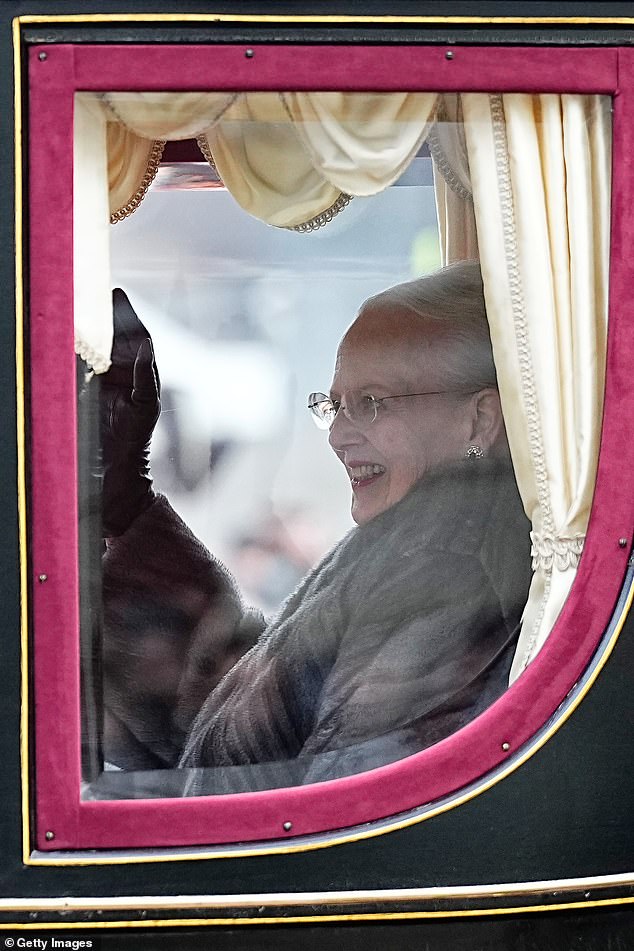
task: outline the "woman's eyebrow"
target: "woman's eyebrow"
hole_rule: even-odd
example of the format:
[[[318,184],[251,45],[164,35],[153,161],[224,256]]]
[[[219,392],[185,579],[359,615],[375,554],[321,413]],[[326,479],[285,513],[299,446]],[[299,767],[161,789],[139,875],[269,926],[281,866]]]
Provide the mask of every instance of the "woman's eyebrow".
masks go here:
[[[402,384],[397,383],[379,383],[375,382],[356,385],[349,390],[351,391],[368,395],[378,396],[382,390],[387,395],[394,392],[394,388]],[[341,393],[345,391],[345,387],[341,392],[336,387],[331,387],[329,391],[329,395],[331,399],[340,397]]]

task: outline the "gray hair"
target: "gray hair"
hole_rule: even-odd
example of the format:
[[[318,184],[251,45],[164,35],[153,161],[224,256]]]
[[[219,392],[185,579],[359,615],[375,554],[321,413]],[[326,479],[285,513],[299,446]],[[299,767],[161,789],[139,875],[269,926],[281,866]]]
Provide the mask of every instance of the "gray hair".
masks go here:
[[[406,307],[441,331],[445,345],[440,345],[435,351],[447,382],[453,387],[477,390],[491,387],[498,388],[485,305],[480,267],[477,261],[463,261],[452,264],[424,277],[394,286],[369,299],[365,304]]]

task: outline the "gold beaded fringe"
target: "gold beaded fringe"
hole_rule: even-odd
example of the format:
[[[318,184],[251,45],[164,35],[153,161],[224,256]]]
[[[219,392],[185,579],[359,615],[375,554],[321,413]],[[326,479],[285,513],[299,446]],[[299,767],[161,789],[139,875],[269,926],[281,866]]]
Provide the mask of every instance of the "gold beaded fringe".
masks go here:
[[[110,216],[110,223],[114,224],[130,216],[138,207],[145,196],[149,187],[156,176],[166,142],[163,140],[154,140],[148,160],[146,170],[140,185],[129,201]]]
[[[324,211],[305,222],[297,225],[285,227],[285,230],[289,230],[301,233],[309,233],[318,230],[333,220],[335,216],[345,208],[352,200],[353,196],[342,192],[333,204]]]

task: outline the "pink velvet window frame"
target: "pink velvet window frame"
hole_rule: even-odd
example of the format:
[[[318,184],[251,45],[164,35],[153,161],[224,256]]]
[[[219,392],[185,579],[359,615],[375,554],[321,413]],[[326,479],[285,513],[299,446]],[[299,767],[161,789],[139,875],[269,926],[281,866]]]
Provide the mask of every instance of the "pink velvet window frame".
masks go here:
[[[444,46],[255,46],[255,56],[247,59],[244,46],[110,46],[54,45],[29,49],[29,160],[30,482],[29,498],[33,692],[36,808],[35,847],[42,849],[173,847],[274,840],[350,827],[415,809],[465,787],[506,761],[546,723],[584,672],[610,620],[626,571],[628,553],[617,540],[630,537],[634,520],[634,491],[623,473],[634,471],[630,421],[634,400],[634,304],[630,261],[634,227],[634,49],[455,47],[449,60]],[[73,339],[73,98],[76,91],[123,90],[220,90],[224,89],[510,91],[600,93],[614,95],[614,157],[610,319],[607,385],[601,455],[592,514],[585,549],[571,595],[546,646],[518,682],[476,721],[433,747],[395,764],[329,783],[264,792],[178,800],[80,801],[80,759],[76,420]],[[36,582],[42,572],[49,576],[45,585]]]

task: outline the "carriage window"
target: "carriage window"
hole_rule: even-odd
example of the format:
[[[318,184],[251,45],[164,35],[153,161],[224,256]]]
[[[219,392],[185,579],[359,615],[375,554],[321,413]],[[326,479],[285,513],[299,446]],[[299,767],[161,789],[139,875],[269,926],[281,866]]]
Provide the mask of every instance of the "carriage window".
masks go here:
[[[98,130],[106,146],[112,223],[108,247],[83,210],[76,212],[76,267],[83,786],[84,799],[108,799],[211,795],[302,785],[353,775],[404,759],[456,733],[498,699],[540,651],[564,603],[582,552],[596,470],[604,384],[610,192],[610,100],[601,96],[358,93],[138,94],[77,95],[76,188],[91,195],[79,161],[96,146],[81,133]],[[108,288],[100,309],[82,307],[95,283]],[[86,264],[101,241],[102,274]]]

